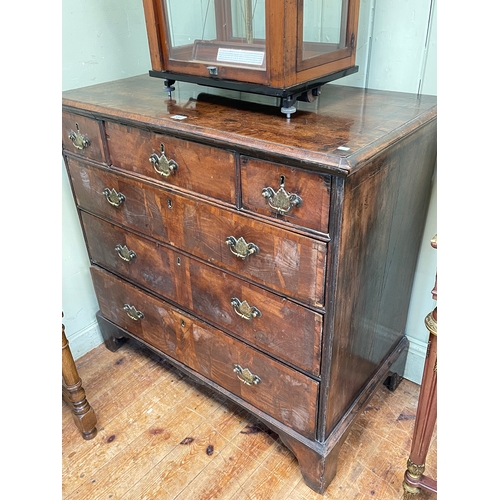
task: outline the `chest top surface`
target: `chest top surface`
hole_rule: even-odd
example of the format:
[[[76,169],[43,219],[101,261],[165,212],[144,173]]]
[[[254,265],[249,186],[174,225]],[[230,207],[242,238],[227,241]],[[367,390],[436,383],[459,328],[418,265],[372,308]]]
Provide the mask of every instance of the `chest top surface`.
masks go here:
[[[248,152],[314,165],[322,170],[343,175],[353,173],[358,165],[381,149],[437,118],[436,97],[366,89],[336,85],[325,85],[318,99],[312,103],[298,103],[298,110],[288,121],[276,106],[261,102],[264,98],[247,94],[240,99],[240,94],[182,82],[176,83],[176,90],[170,99],[158,80],[145,75],[115,81],[63,92],[63,108],[136,125],[141,125],[165,132],[172,132],[182,137],[238,149]]]

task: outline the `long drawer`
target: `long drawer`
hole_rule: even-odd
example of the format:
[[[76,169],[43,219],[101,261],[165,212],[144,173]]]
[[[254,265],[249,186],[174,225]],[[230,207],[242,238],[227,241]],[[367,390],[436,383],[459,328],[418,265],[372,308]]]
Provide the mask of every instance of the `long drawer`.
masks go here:
[[[236,211],[225,209],[151,185],[104,168],[98,168],[72,158],[67,158],[68,166],[77,203],[82,208],[185,251],[202,259],[312,306],[322,307],[324,303],[326,260],[326,243],[241,215]],[[245,241],[248,255],[236,256],[241,239]],[[251,253],[252,243],[258,250]]]
[[[91,273],[100,309],[103,315],[114,323],[192,369],[307,437],[314,440],[314,434],[319,383],[284,365],[169,305],[163,301],[92,265]]]
[[[275,356],[315,375],[319,375],[322,328],[322,315],[273,293],[268,292],[218,269],[189,257],[165,246],[86,213],[82,213],[82,220],[92,261],[176,303],[201,317]]]

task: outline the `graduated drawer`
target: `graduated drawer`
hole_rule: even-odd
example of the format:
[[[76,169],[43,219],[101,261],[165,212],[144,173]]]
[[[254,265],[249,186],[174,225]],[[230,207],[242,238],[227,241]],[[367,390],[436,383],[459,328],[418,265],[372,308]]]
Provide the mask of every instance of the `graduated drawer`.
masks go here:
[[[100,123],[93,119],[85,116],[67,112],[62,112],[62,143],[65,150],[82,155],[90,159],[103,163],[105,162],[105,155],[101,132]]]
[[[81,213],[90,256],[92,261],[174,302],[204,319],[279,358],[315,375],[319,375],[322,328],[322,315],[224,272],[219,269],[196,260],[151,240],[144,238],[89,214]]]
[[[330,205],[331,181],[331,176],[301,170],[275,163],[242,156],[241,161],[242,204],[245,209],[292,224],[315,230],[327,234],[328,230]]]
[[[314,439],[314,434],[319,383],[284,365],[173,307],[161,300],[93,266],[91,273],[101,313],[112,322],[212,381],[310,439]],[[240,378],[246,379],[250,385],[245,384]],[[241,373],[234,372],[239,366]],[[258,376],[259,383],[253,376]]]
[[[246,216],[232,210],[226,209],[166,190],[108,170],[88,165],[73,158],[67,158],[68,166],[77,203],[80,207],[178,248],[220,267],[238,274],[278,292],[297,299],[309,305],[321,307],[324,301],[326,258],[326,243],[314,240]],[[229,237],[255,244],[259,250],[243,259],[233,254],[234,249],[225,242]],[[106,189],[117,194],[118,206],[111,205],[103,193]]]
[[[225,150],[145,130],[112,122],[106,122],[105,127],[111,165],[149,177],[158,182],[215,198],[235,205],[236,175],[236,164],[234,154]]]

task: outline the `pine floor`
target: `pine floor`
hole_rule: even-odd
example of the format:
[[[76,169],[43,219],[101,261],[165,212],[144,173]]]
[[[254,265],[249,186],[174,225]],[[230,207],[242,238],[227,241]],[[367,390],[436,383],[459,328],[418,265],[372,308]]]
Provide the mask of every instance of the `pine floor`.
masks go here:
[[[209,500],[214,499],[251,500],[331,500],[401,500],[403,477],[410,448],[419,391],[419,386],[404,379],[394,393],[381,386],[355,425],[341,449],[337,475],[323,496],[314,493],[303,482],[295,457],[286,449],[277,436],[263,426],[253,417],[205,387],[192,381],[167,363],[133,341],[129,341],[116,352],[110,352],[103,344],[75,361],[89,402],[96,412],[98,433],[94,440],[84,441],[74,424],[70,407],[62,403],[62,499],[67,500]],[[426,464],[426,475],[437,479],[437,441],[435,430]],[[417,500],[434,500],[436,495],[422,491]]]

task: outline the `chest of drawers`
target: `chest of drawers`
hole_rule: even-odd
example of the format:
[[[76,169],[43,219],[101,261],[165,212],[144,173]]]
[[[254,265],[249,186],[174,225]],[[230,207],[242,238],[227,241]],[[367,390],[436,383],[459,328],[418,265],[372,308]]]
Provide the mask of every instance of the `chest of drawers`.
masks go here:
[[[436,98],[327,85],[316,104],[304,106],[288,122],[276,108],[205,93],[201,87],[182,83],[169,100],[155,79],[140,76],[63,93],[63,154],[86,242],[99,309],[97,317],[106,346],[114,351],[125,338],[135,338],[193,377],[211,386],[261,419],[295,453],[306,484],[321,494],[335,476],[340,445],[379,384],[403,374],[408,342],[404,332],[414,273],[427,211],[436,156]]]

